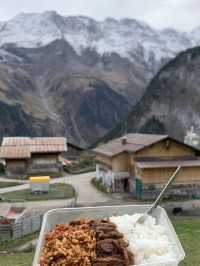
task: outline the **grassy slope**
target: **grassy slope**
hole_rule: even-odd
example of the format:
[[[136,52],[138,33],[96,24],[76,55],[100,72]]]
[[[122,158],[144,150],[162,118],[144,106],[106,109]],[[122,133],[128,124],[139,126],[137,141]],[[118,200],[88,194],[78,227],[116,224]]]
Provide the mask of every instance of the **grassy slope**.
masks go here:
[[[32,240],[37,238],[39,234],[38,232],[31,234],[18,239],[7,241],[4,242],[0,244],[0,252],[3,251],[12,251],[13,248],[23,245]]]
[[[182,262],[181,266],[199,266],[200,264],[200,254],[199,250],[200,244],[200,218],[187,218],[183,219],[181,218],[179,219],[173,220],[173,223],[176,231],[182,244],[186,254],[186,258],[185,258],[184,262]]]
[[[12,250],[13,248],[17,247],[26,243],[38,237],[38,233],[34,233],[34,234],[29,235],[13,241],[9,241],[5,242],[2,244],[0,244],[0,252],[3,251],[11,251],[7,254],[0,254],[0,266],[31,266],[32,264],[34,254],[34,250],[33,252],[23,253],[25,252],[13,253]]]
[[[34,253],[35,252],[29,253],[25,253],[21,252],[19,253],[13,253],[4,255],[0,255],[0,266],[31,266],[32,264]]]
[[[73,198],[75,194],[74,188],[70,185],[62,183],[58,183],[56,184],[50,185],[50,189],[49,193],[36,194],[30,193],[29,189],[25,190],[15,191],[1,194],[2,198],[3,196],[4,201],[15,201],[13,202],[22,201],[34,201],[60,199],[66,199]]]

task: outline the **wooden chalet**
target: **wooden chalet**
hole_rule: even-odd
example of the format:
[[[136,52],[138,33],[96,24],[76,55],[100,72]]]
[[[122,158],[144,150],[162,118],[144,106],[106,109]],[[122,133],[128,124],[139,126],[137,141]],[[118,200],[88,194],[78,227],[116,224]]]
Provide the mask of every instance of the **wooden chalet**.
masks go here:
[[[41,172],[57,172],[61,170],[62,165],[59,160],[59,157],[62,153],[67,151],[67,147],[66,138],[58,137],[42,137],[38,138],[20,137],[6,137],[2,139],[2,144],[0,148],[0,158],[5,160],[6,174],[9,177],[13,177]]]
[[[129,134],[127,135],[99,146],[94,150],[96,154],[96,176],[107,188],[111,192],[130,192],[136,195],[137,193],[137,181],[140,180],[142,188],[140,193],[144,196],[145,194],[150,197],[157,193],[179,165],[181,165],[182,169],[174,184],[173,188],[170,193],[178,195],[193,195],[200,194],[200,152],[199,150],[166,135],[138,134]]]

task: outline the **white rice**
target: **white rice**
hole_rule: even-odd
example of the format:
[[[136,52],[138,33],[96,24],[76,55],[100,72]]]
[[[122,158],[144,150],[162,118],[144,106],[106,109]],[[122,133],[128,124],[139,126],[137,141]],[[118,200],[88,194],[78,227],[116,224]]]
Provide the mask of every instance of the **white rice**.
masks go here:
[[[166,263],[175,259],[175,254],[174,254],[172,245],[169,240],[166,234],[164,226],[156,224],[155,218],[148,216],[143,224],[138,223],[135,225],[136,220],[142,215],[140,214],[135,214],[133,215],[114,216],[110,218],[110,221],[116,224],[118,231],[124,235],[124,239],[129,243],[128,249],[134,254],[135,262],[138,265],[148,263],[157,263],[162,262]]]

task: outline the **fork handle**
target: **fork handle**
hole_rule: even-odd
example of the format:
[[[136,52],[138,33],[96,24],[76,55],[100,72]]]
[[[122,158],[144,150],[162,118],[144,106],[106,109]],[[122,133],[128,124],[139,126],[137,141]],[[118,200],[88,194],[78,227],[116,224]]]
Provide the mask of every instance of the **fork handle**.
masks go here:
[[[151,214],[154,210],[159,204],[162,200],[164,196],[165,193],[171,184],[175,179],[179,172],[181,168],[181,166],[179,165],[169,180],[162,190],[158,197],[154,203],[149,209],[146,214]]]

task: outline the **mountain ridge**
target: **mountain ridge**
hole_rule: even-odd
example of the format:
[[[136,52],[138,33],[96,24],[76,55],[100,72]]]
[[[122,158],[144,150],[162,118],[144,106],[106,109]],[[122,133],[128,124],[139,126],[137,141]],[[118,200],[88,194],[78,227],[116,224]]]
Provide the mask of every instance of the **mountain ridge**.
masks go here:
[[[42,132],[47,132],[44,134],[64,135],[73,141],[82,145],[86,145],[91,138],[96,138],[121,120],[130,109],[130,103],[123,97],[118,92],[113,83],[121,84],[123,86],[123,79],[132,84],[132,82],[123,76],[123,70],[120,70],[122,81],[118,77],[118,69],[103,71],[116,57],[99,58],[92,51],[88,51],[80,57],[65,40],[57,40],[47,46],[38,48],[18,48],[11,45],[4,45],[4,57],[0,58],[4,63],[0,64],[0,98],[4,103],[8,104],[12,107],[18,106],[29,116],[35,118],[36,128],[37,130],[37,120],[40,126],[42,119],[44,131],[38,130],[38,135]],[[98,68],[99,61],[105,67]],[[13,134],[18,134],[14,129]],[[13,120],[10,116],[10,124]],[[117,60],[124,60],[117,57]],[[27,128],[29,122],[27,121]]]
[[[68,136],[74,142],[83,145],[89,145],[114,127],[120,120],[125,118],[133,106],[139,102],[149,82],[160,69],[180,52],[199,43],[200,38],[196,32],[192,38],[190,33],[181,33],[172,29],[155,30],[145,23],[129,18],[119,20],[108,18],[102,21],[97,21],[88,17],[80,16],[61,16],[55,12],[45,12],[40,14],[36,13],[30,14],[23,13],[8,21],[0,24],[0,99],[3,103],[8,104],[13,108],[18,107],[35,122],[34,130],[30,124],[30,131],[36,134],[56,134]],[[12,134],[18,134],[17,130],[13,128]],[[28,118],[26,126],[28,129]],[[42,120],[44,124],[42,129]]]
[[[166,46],[166,32],[168,32],[168,38],[172,37],[174,42],[174,40],[178,41],[178,37],[181,38],[181,42],[178,42],[182,49],[190,48],[186,46],[197,45],[196,41],[193,35],[194,30],[190,32],[181,32],[171,29],[156,30],[151,27],[145,22],[129,18],[117,19],[110,18],[100,21],[84,16],[62,16],[54,11],[47,11],[43,13],[23,13],[16,15],[13,19],[1,23],[0,32],[0,44],[7,43],[16,43],[18,46],[27,48],[43,46],[51,42],[56,39],[66,39],[76,51],[77,53],[81,53],[81,48],[91,47],[96,49],[100,54],[108,52],[116,52],[123,56],[132,57],[129,53],[132,49],[136,49],[137,47],[143,47],[149,57],[153,49],[157,49],[159,53],[158,57],[174,56],[174,53],[181,51],[179,47],[174,47],[174,45]],[[181,44],[185,38],[185,43],[183,48]],[[161,47],[159,50],[158,42]]]
[[[112,130],[102,138],[99,140],[105,142],[113,138],[118,137],[126,133],[133,132],[148,133],[167,134],[178,139],[183,140],[185,134],[189,127],[193,126],[199,129],[200,120],[199,116],[200,110],[199,106],[200,94],[200,88],[199,90],[200,81],[198,71],[200,64],[200,46],[198,47],[192,48],[180,53],[177,57],[172,60],[162,68],[152,80],[146,90],[140,102],[134,106],[132,110],[127,117]]]

